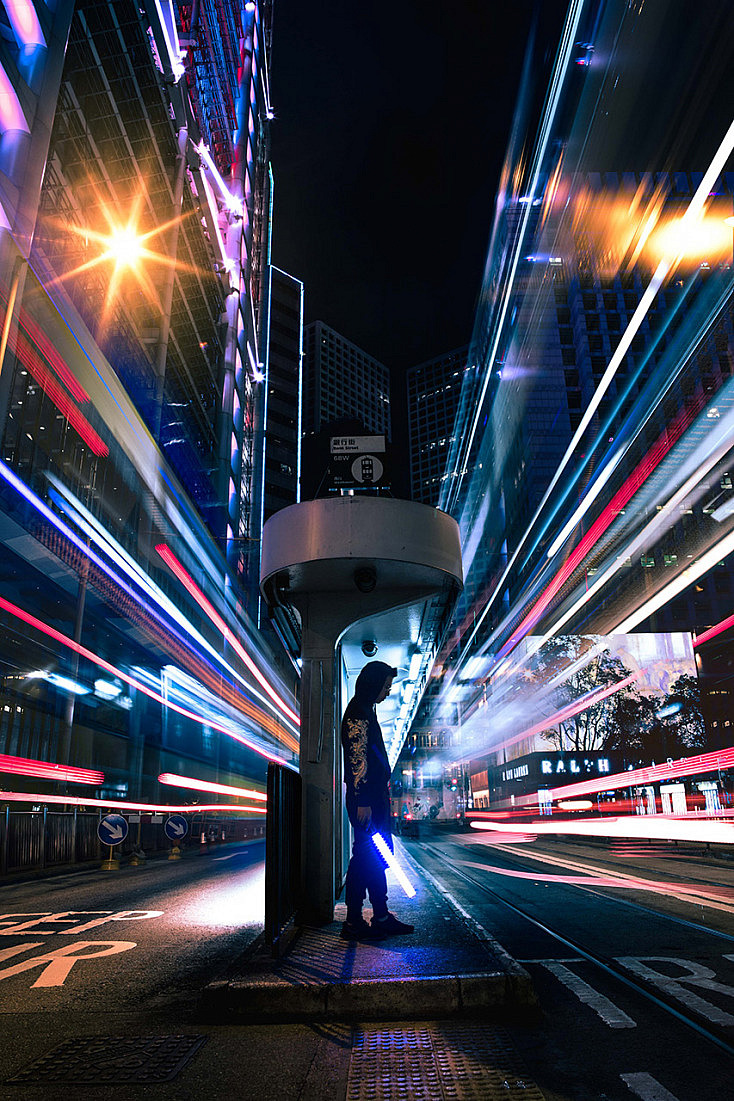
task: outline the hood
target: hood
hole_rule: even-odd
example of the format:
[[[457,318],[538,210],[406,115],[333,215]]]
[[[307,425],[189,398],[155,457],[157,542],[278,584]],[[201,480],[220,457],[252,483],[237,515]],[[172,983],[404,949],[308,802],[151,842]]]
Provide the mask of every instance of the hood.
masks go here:
[[[397,677],[397,669],[381,661],[371,661],[364,666],[357,678],[355,688],[355,698],[365,703],[374,704],[388,676]]]

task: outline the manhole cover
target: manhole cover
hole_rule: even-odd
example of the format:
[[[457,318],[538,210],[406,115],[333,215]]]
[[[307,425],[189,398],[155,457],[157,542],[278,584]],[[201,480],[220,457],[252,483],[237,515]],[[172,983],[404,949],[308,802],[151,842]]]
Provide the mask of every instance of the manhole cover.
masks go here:
[[[175,1035],[163,1037],[122,1037],[110,1036],[68,1040],[34,1062],[7,1082],[12,1083],[45,1082],[92,1084],[119,1083],[160,1083],[172,1081],[206,1040],[207,1036],[191,1036]]]

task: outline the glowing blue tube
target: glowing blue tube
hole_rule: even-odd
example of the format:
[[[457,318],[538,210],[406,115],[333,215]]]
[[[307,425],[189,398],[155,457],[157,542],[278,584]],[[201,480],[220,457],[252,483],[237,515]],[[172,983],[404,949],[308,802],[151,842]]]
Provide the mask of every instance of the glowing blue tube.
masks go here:
[[[416,891],[406,876],[381,834],[374,832],[371,836],[373,842],[377,850],[393,872],[400,883],[407,897],[411,898],[416,895]]]

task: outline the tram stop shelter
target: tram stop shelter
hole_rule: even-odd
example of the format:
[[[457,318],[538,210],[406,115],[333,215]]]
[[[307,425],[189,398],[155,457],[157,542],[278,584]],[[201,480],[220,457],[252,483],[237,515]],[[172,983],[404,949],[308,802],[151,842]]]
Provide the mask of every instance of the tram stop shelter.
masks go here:
[[[463,579],[458,525],[449,515],[427,505],[382,497],[346,495],[313,500],[287,507],[273,515],[264,525],[261,564],[261,591],[279,631],[302,661],[300,769],[302,789],[301,921],[322,925],[333,921],[335,900],[346,873],[350,839],[343,803],[342,764],[339,733],[342,714],[363,664],[374,657],[398,668],[401,692],[380,706],[380,719],[391,764],[395,763],[435,655],[448,626]]]

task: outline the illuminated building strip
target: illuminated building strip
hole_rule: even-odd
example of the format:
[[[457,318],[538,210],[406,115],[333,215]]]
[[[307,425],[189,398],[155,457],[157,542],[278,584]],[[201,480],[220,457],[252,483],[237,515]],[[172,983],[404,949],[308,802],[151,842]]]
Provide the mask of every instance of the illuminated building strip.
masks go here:
[[[155,549],[177,578],[199,605],[211,621],[221,633],[225,641],[229,643],[249,670],[271,698],[297,726],[300,722],[299,717],[282,699],[272,687],[253,660],[205,596],[168,546],[164,544],[158,544]]]
[[[52,374],[23,333],[19,332],[16,338],[9,341],[13,351],[44,392],[96,455],[106,457],[109,453],[109,448]]]
[[[46,42],[32,0],[8,0],[3,5],[12,26],[13,32],[20,47],[46,47]]]
[[[91,770],[78,767],[0,754],[0,773],[31,776],[37,778],[60,780],[77,783],[98,784],[104,782],[104,773],[96,770]]]
[[[44,804],[66,804],[87,807],[114,808],[119,810],[138,811],[148,811],[154,813],[174,813],[231,812],[263,816],[265,812],[261,806],[246,806],[222,804],[188,805],[178,805],[156,804],[118,800],[96,799],[64,795],[49,795],[41,793],[23,793],[0,790],[0,802],[30,802]]]
[[[256,790],[243,788],[231,785],[225,785],[209,781],[168,773],[163,773],[158,776],[158,781],[163,784],[200,791],[204,791],[242,797],[263,802],[267,802],[267,795]]]
[[[132,677],[75,641],[0,596],[0,608],[62,644],[123,681],[162,705],[204,726],[208,726],[245,745],[261,756],[281,764],[287,763],[280,757],[240,734],[233,731],[231,727],[205,716],[196,713],[172,702],[137,679]]]

